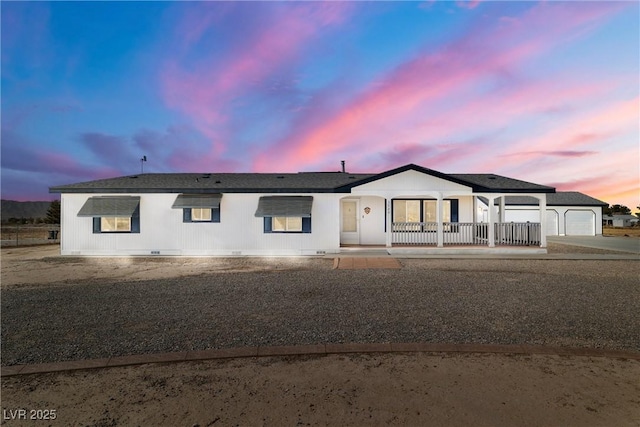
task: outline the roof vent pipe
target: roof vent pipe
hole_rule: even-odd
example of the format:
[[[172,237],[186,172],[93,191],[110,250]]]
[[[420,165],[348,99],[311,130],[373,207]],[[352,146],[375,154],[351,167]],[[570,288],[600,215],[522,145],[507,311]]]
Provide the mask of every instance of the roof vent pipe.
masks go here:
[[[345,168],[345,162],[343,159],[341,162],[342,169],[342,173],[346,173]]]

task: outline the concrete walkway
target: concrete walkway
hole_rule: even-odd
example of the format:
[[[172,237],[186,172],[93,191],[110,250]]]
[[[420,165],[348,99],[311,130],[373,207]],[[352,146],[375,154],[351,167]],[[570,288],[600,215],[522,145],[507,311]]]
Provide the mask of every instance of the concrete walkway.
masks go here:
[[[399,267],[374,267],[375,262],[393,259],[449,259],[502,260],[592,260],[609,261],[618,260],[635,261],[640,260],[640,255],[626,252],[612,253],[499,253],[473,253],[457,254],[445,252],[437,253],[425,251],[421,252],[418,248],[409,252],[395,253],[377,253],[373,254],[365,248],[362,252],[352,248],[348,253],[332,254],[323,255],[327,259],[334,259],[334,269],[356,269],[379,268],[401,268]],[[367,259],[370,261],[356,261],[359,259]]]
[[[640,255],[640,239],[632,237],[621,237],[587,236],[548,236],[548,241],[555,243],[599,249],[626,252],[632,253]]]
[[[355,353],[410,353],[414,352],[435,353],[478,353],[575,356],[586,357],[601,357],[640,360],[640,352],[589,348],[552,347],[548,346],[522,345],[462,344],[410,343],[348,343],[346,344],[319,344],[315,345],[250,347],[188,351],[169,353],[134,355],[97,359],[57,362],[40,364],[6,366],[0,367],[0,375],[4,377],[33,374],[140,365],[152,363],[165,363],[222,359],[256,357],[320,355]]]
[[[342,257],[334,258],[334,263],[333,268],[336,269],[399,269],[403,267],[401,265],[396,258],[387,257],[355,257]]]

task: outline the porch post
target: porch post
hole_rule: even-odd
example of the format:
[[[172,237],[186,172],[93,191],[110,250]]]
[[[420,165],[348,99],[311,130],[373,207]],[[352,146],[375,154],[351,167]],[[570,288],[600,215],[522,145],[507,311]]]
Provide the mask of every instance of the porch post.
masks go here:
[[[546,221],[547,223],[546,204],[546,194],[543,194],[539,199],[540,223],[540,230],[541,234],[540,239],[540,248],[546,248],[547,246],[546,232],[547,226]]]
[[[475,230],[475,226],[478,221],[478,209],[477,196],[474,195],[472,199],[472,204],[473,214],[472,216],[474,227]]]
[[[386,247],[392,247],[392,233],[393,232],[392,227],[392,199],[387,197],[385,206],[386,212],[386,236],[385,234],[386,242]]]
[[[443,197],[441,193],[438,193],[437,200],[436,220],[437,222],[437,247],[443,247],[444,242],[443,233],[444,228],[443,227]]]
[[[501,196],[499,200],[499,210],[500,208],[499,215],[499,221],[500,223],[504,223],[506,222],[505,219],[506,218],[505,211],[505,201],[506,197],[505,196]]]
[[[489,195],[488,200],[489,207],[488,212],[489,216],[488,221],[489,221],[488,228],[488,246],[492,248],[495,247],[495,219],[496,221],[495,214],[495,205],[494,207],[495,198]]]

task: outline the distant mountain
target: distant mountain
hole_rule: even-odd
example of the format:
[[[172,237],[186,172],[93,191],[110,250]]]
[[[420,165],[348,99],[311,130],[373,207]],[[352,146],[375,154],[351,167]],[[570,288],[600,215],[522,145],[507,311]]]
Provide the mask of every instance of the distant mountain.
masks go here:
[[[23,202],[8,200],[1,200],[0,205],[1,211],[0,215],[3,222],[8,220],[11,218],[45,218],[51,202],[49,201],[35,201]]]

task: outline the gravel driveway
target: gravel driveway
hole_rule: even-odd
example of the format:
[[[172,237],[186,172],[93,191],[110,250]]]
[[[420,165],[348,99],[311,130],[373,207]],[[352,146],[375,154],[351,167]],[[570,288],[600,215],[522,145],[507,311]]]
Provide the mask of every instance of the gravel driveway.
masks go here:
[[[639,263],[635,261],[501,260],[401,260],[404,268],[397,270],[333,270],[331,261],[323,259],[299,259],[289,262],[283,261],[271,270],[219,272],[185,277],[132,281],[82,280],[74,284],[72,279],[48,285],[10,288],[2,290],[2,365],[36,363],[148,353],[246,346],[357,342],[419,342],[529,344],[640,350],[640,302]]]

